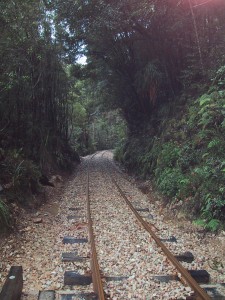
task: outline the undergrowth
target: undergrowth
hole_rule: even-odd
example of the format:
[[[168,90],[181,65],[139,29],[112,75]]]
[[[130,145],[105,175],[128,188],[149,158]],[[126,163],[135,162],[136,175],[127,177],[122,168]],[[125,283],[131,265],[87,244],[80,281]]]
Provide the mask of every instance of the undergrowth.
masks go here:
[[[178,201],[182,201],[184,210],[192,215],[196,219],[196,224],[203,226],[207,229],[215,231],[224,225],[225,219],[225,138],[225,68],[222,75],[220,69],[217,73],[217,77],[213,80],[214,84],[205,95],[204,94],[194,101],[191,99],[182,107],[182,114],[179,105],[175,107],[173,113],[169,115],[161,121],[157,133],[153,136],[145,132],[141,135],[133,135],[122,145],[116,149],[115,154],[116,159],[125,164],[126,167],[144,178],[151,178],[160,192],[167,197],[167,202]],[[146,127],[153,124],[150,122]],[[160,110],[157,115],[160,116]]]
[[[23,149],[14,149],[6,150],[0,147],[0,185],[2,197],[0,200],[0,224],[1,228],[5,228],[10,227],[11,221],[10,223],[11,213],[10,211],[11,203],[16,203],[21,206],[26,207],[33,207],[39,205],[37,195],[42,193],[42,186],[39,181],[43,173],[44,174],[48,175],[49,168],[56,170],[64,169],[63,170],[71,171],[74,166],[73,162],[79,162],[79,156],[71,148],[67,147],[63,144],[51,153],[49,153],[46,148],[42,154],[41,159],[36,161],[28,158],[24,153]]]
[[[28,159],[24,158],[20,151],[13,150],[6,153],[0,164],[0,183],[3,188],[4,193],[5,197],[8,202],[17,202],[26,205],[31,199],[32,194],[36,193],[40,190],[39,180],[41,173],[40,169],[35,163]]]

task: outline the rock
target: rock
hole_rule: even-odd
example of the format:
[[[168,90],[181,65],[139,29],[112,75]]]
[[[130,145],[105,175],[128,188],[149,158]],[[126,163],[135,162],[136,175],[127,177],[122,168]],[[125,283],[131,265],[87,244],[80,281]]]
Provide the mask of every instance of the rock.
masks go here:
[[[61,285],[60,283],[56,283],[55,288],[58,289],[62,286]]]
[[[37,224],[42,223],[42,218],[34,218],[33,221],[33,223]]]
[[[21,233],[31,231],[33,229],[29,226],[25,228],[20,230]]]
[[[59,175],[54,175],[53,177],[52,175],[51,182],[55,183],[59,183],[63,181],[62,177]]]

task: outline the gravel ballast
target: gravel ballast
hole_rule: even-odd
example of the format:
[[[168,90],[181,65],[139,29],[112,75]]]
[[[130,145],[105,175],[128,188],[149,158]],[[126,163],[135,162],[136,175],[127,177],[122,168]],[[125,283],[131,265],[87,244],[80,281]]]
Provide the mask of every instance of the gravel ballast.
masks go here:
[[[12,265],[22,265],[24,272],[24,280],[23,299],[37,299],[39,290],[56,290],[60,300],[59,294],[72,292],[74,287],[64,286],[63,279],[65,271],[76,271],[83,275],[90,274],[90,243],[72,244],[63,244],[63,237],[88,238],[86,210],[86,183],[88,162],[90,162],[90,194],[92,218],[100,269],[104,279],[104,289],[110,299],[185,299],[191,292],[190,288],[184,286],[181,282],[172,280],[166,283],[155,279],[154,276],[165,275],[176,275],[176,270],[169,262],[148,233],[144,230],[128,207],[111,180],[109,174],[116,180],[134,207],[148,210],[138,212],[144,217],[146,222],[154,223],[155,233],[162,239],[176,238],[176,242],[165,242],[168,247],[173,254],[181,254],[187,251],[192,252],[195,258],[192,263],[182,263],[183,266],[189,269],[204,269],[209,272],[213,283],[220,282],[225,282],[225,235],[223,231],[218,235],[203,232],[189,221],[185,219],[178,221],[169,217],[167,209],[162,207],[162,202],[151,193],[144,194],[137,188],[133,179],[126,176],[117,170],[112,159],[112,152],[106,151],[82,159],[82,162],[73,178],[65,184],[65,191],[60,198],[52,198],[37,211],[32,214],[20,210],[21,219],[18,223],[18,231],[12,234],[2,242],[0,268],[0,286],[2,286],[9,270]],[[87,258],[78,262],[61,262],[62,253],[76,252],[77,256]],[[92,284],[87,287],[75,288],[76,292],[93,292]],[[118,281],[108,280],[117,277]]]

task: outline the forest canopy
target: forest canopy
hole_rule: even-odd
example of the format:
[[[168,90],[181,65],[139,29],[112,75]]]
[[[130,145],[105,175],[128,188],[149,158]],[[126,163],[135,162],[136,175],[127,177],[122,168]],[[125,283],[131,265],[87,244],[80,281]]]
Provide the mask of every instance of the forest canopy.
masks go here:
[[[67,29],[64,36],[68,46],[75,39],[77,43],[84,46],[83,50],[88,60],[89,75],[96,82],[97,88],[102,88],[103,93],[107,93],[106,98],[120,107],[128,124],[132,128],[133,124],[146,117],[148,119],[155,109],[163,103],[170,101],[185,88],[189,87],[191,83],[200,82],[207,84],[224,59],[224,25],[225,3],[221,0],[204,1],[188,0],[156,0],[148,1],[144,0],[138,1],[129,0],[115,1],[99,1],[56,1],[57,21]]]

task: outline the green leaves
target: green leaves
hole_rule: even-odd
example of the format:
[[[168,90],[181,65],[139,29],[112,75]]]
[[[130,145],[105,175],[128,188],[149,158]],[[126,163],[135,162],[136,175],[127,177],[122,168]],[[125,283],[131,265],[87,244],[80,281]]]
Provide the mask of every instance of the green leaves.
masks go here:
[[[35,198],[33,194],[39,191],[39,185],[40,169],[47,173],[53,164],[62,163],[54,153],[59,153],[70,167],[73,154],[68,144],[68,129],[70,125],[70,104],[68,98],[68,89],[70,83],[61,60],[65,57],[61,41],[57,40],[54,22],[54,13],[46,8],[44,2],[33,0],[25,0],[11,1],[1,0],[0,5],[1,14],[0,19],[1,29],[0,44],[0,149],[4,149],[0,154],[0,184],[6,185],[5,193],[6,201],[17,201],[24,204]],[[5,206],[0,202],[0,218],[8,214]]]
[[[208,222],[204,219],[198,219],[193,222],[193,223],[198,226],[200,226],[206,229],[207,230],[215,232],[221,227],[221,223],[220,220],[216,219],[212,219]]]
[[[222,130],[225,116],[225,99],[223,91],[220,91],[220,93],[216,92],[214,92],[209,95],[206,94],[202,96],[198,99],[197,103],[199,103],[199,109],[197,117],[198,119],[198,125],[205,129],[213,125],[217,127],[218,129]]]
[[[180,190],[185,186],[189,184],[189,180],[184,176],[179,168],[166,168],[160,172],[156,178],[156,182],[159,189],[163,194],[173,198],[179,195]]]
[[[204,95],[200,97],[202,98],[199,99],[200,106],[202,106],[208,104],[209,104],[210,100],[211,100],[209,96],[208,95]]]
[[[220,220],[216,219],[211,219],[205,226],[205,228],[211,231],[215,231],[214,232],[218,230],[221,225],[221,224]]]
[[[223,147],[223,143],[220,139],[216,138],[212,140],[208,143],[208,144],[207,148],[213,150],[215,150],[221,147],[222,145]]]
[[[162,147],[161,153],[159,153],[157,161],[157,168],[158,168],[162,169],[167,167],[171,167],[175,166],[178,159],[180,155],[180,149],[176,144],[172,142],[167,142],[169,143],[165,143]]]
[[[225,116],[224,111],[225,100],[223,91],[222,93],[215,92],[202,95],[197,101],[190,103],[188,109],[184,110],[187,113],[178,117],[180,108],[174,106],[173,118],[169,115],[168,106],[164,109],[160,110],[161,125],[160,129],[154,137],[143,134],[143,136],[132,138],[123,149],[125,153],[120,155],[127,166],[139,171],[142,176],[150,176],[161,193],[167,197],[168,201],[174,201],[178,200],[182,201],[184,210],[199,218],[196,222],[208,230],[217,231],[221,226],[225,219],[225,189],[224,185],[225,179],[225,142],[224,138],[225,132],[223,126]],[[160,121],[154,117],[151,124],[155,124],[155,120]],[[149,124],[144,127],[147,132]],[[161,117],[167,116],[163,122]]]

